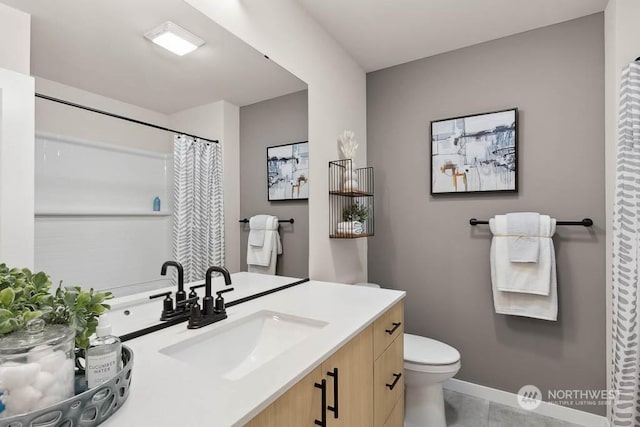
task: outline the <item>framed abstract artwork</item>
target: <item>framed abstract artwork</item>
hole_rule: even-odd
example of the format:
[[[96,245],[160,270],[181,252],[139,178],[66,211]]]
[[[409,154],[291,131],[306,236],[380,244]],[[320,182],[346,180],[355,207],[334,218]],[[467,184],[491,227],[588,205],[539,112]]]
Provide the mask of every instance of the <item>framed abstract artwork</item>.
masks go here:
[[[446,194],[504,192],[518,192],[518,112],[516,108],[505,110],[432,121],[430,125],[431,180],[430,190],[432,195]]]
[[[307,200],[309,192],[309,160],[308,141],[300,142],[269,147],[267,149],[267,178],[268,200],[271,201],[294,200]]]

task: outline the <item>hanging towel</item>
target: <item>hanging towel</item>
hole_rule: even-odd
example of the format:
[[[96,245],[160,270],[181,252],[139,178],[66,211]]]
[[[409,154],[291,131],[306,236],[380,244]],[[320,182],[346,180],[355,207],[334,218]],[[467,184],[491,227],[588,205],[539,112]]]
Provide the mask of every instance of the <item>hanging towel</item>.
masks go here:
[[[510,213],[506,214],[507,224],[508,244],[508,257],[511,262],[532,263],[537,263],[539,254],[540,218],[540,214],[531,212],[521,212],[519,213]]]
[[[249,237],[249,246],[262,247],[264,244],[265,237],[265,233],[267,226],[267,220],[272,216],[268,215],[257,215],[250,218],[249,224],[250,228]]]
[[[277,255],[282,253],[282,247],[280,237],[278,231],[279,222],[277,217],[273,216],[268,216],[265,222],[264,241],[262,246],[257,246],[247,245],[247,257],[248,271],[251,272],[274,275],[276,271]]]
[[[553,244],[551,237],[555,231],[555,221],[546,215],[539,215],[539,240],[540,252],[537,263],[516,263],[510,262],[508,254],[509,250],[509,235],[506,215],[498,215],[489,223],[493,222],[492,230],[494,235],[491,246],[495,248],[495,258],[492,262],[496,269],[496,286],[498,290],[548,296],[551,289],[551,252],[553,252]]]
[[[549,238],[543,239],[540,243],[539,263],[510,263],[507,257],[507,243],[505,237],[499,234],[506,234],[506,217],[499,215],[489,221],[491,230],[494,234],[491,246],[491,276],[495,313],[529,317],[553,321],[557,320],[558,301],[557,296],[557,284],[555,254],[553,243],[550,237],[555,231],[555,219],[550,219],[542,229]],[[520,291],[504,291],[499,288],[513,289],[512,280],[524,282],[529,285],[533,283],[547,283],[548,291],[546,295]],[[534,276],[539,282],[529,281],[524,277],[528,274]],[[531,290],[533,286],[528,286],[527,290]]]

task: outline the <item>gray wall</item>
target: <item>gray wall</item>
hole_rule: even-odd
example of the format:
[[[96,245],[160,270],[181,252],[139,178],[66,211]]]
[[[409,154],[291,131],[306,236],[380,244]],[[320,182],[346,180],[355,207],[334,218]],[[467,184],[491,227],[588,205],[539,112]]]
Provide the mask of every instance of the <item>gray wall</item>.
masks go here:
[[[243,219],[258,214],[271,214],[283,219],[294,218],[295,224],[281,224],[280,233],[283,246],[283,254],[278,257],[277,274],[295,277],[308,277],[309,240],[308,201],[284,201],[268,202],[267,193],[266,148],[271,146],[308,140],[308,96],[305,90],[240,108],[240,215]],[[249,227],[241,225],[242,229],[241,238],[241,270],[247,271],[246,257],[247,243]]]
[[[376,173],[376,236],[369,239],[369,280],[391,288],[407,290],[406,313],[407,331],[441,340],[455,346],[462,353],[462,369],[456,378],[516,393],[524,384],[535,384],[543,390],[550,389],[605,389],[605,275],[604,200],[604,53],[603,14],[598,14],[462,49],[368,74],[368,158]],[[494,314],[489,265],[490,233],[487,226],[471,227],[468,222],[471,217],[486,219],[494,215],[514,211],[538,211],[563,220],[590,217],[596,222],[593,231],[582,227],[558,227],[554,242],[556,246],[559,294],[559,320],[554,322]],[[429,121],[437,119],[509,108],[519,107],[519,142],[520,192],[516,195],[450,196],[430,197]],[[586,411],[604,414],[604,407],[582,407]]]

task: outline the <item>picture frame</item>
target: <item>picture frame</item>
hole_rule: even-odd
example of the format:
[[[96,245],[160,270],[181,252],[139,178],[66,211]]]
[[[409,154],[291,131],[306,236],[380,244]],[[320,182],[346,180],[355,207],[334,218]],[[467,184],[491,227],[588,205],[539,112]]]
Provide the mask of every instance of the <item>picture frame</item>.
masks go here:
[[[437,195],[479,193],[514,193],[518,191],[518,108],[508,109],[431,121],[429,138],[431,170],[430,181],[430,195]]]
[[[291,143],[267,147],[267,191],[268,201],[303,200],[308,200],[309,188],[309,152],[308,141]]]

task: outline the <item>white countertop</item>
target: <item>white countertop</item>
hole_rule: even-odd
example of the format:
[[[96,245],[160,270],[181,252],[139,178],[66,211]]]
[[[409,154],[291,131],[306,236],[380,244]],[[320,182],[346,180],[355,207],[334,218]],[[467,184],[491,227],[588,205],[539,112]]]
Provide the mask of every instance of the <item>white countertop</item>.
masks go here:
[[[132,426],[211,427],[242,426],[371,323],[385,311],[405,296],[405,292],[315,281],[311,281],[227,309],[228,319],[200,329],[190,330],[181,324],[126,342],[134,350],[134,366],[129,397],[122,407],[101,425],[108,427]],[[169,345],[207,333],[261,310],[266,310],[323,321],[329,324],[241,379],[231,381],[158,352]],[[263,276],[267,282],[273,280],[273,276]],[[251,277],[254,283],[259,281]]]

